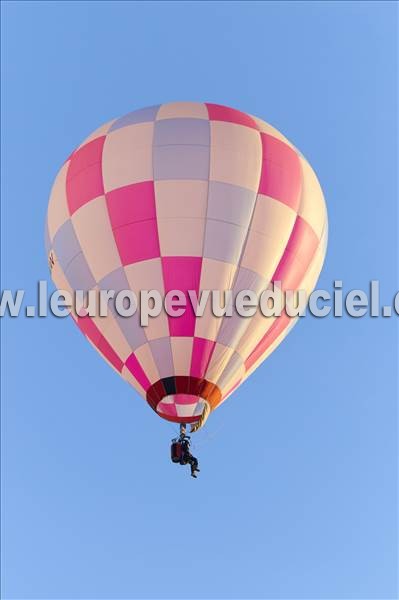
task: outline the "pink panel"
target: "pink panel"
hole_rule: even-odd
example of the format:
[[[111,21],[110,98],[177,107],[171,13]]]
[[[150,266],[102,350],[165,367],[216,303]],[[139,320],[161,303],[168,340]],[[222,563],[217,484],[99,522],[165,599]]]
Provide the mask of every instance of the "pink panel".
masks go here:
[[[107,205],[110,217],[111,223],[113,229],[127,224],[156,218],[154,186],[153,181],[146,181],[129,185],[114,190],[106,194]]]
[[[261,177],[259,185],[259,193],[269,196],[282,202],[290,207],[297,212],[299,208],[302,182],[301,175],[301,167],[298,155],[291,147],[274,137],[261,132],[262,148],[263,156]]]
[[[247,372],[252,366],[264,353],[274,342],[278,337],[290,324],[292,318],[287,315],[286,313],[282,313],[280,317],[277,317],[273,324],[268,331],[260,341],[245,362],[245,368]]]
[[[192,357],[190,375],[192,376],[201,378],[205,376],[206,371],[215,346],[215,341],[208,340],[203,338],[194,338]]]
[[[171,417],[177,417],[177,412],[175,403],[171,404],[162,401],[160,402],[159,402],[157,406],[157,410],[159,413],[167,415]]]
[[[143,388],[147,391],[151,384],[146,375],[141,365],[133,352],[127,359],[125,364],[128,369]]]
[[[114,235],[115,239],[121,259],[123,265],[126,265],[158,257],[160,256],[160,252],[157,225],[157,222],[154,218],[149,220],[130,224],[114,229]]]
[[[101,159],[105,135],[90,142],[78,150],[74,153],[69,164],[66,181],[67,199],[69,210],[71,215],[83,205],[94,198],[103,195],[104,192],[103,185]]]
[[[188,394],[181,393],[177,394],[173,394],[173,400],[175,404],[182,405],[189,405],[196,404],[198,401],[198,396],[192,394]]]
[[[71,162],[68,169],[68,178],[72,178],[85,169],[97,163],[101,163],[102,159],[102,152],[105,139],[106,136],[101,136],[86,144],[80,148],[71,155]]]
[[[273,281],[282,281],[282,289],[287,290],[294,290],[298,288],[310,264],[318,246],[319,241],[315,233],[310,225],[305,220],[298,216],[285,251],[281,259],[273,277]]]
[[[102,336],[99,341],[97,345],[98,350],[102,353],[105,358],[114,366],[117,371],[121,372],[123,367],[123,362],[105,338]]]
[[[172,290],[180,290],[186,295],[186,309],[183,315],[179,317],[174,317],[168,316],[169,330],[171,336],[193,336],[195,328],[195,314],[192,308],[190,299],[187,293],[188,290],[194,290],[198,294],[202,262],[202,257],[162,257],[162,263],[165,291],[166,293]]]
[[[67,199],[70,215],[74,214],[79,208],[91,200],[97,197],[102,196],[104,192],[102,179],[101,164],[97,164],[93,165],[70,180],[67,179],[66,185],[67,195]]]
[[[282,290],[295,290],[299,288],[316,252],[318,245],[318,239],[312,228],[305,220],[298,216],[285,251],[281,260],[273,277],[273,281],[282,281]],[[245,367],[248,371],[252,366],[276,340],[280,335],[292,322],[292,318],[283,311],[282,315],[275,320],[270,328],[257,345],[245,362]]]
[[[312,228],[305,220],[298,216],[284,254],[273,277],[273,281],[282,281],[282,290],[295,290],[299,288],[316,252],[318,245],[318,239]],[[246,370],[249,370],[252,366],[276,340],[280,335],[293,321],[284,311],[283,314],[275,320],[270,328],[252,352],[245,362]]]
[[[92,319],[88,316],[78,317],[76,321],[77,324],[82,333],[88,337],[92,341],[94,345],[98,346],[97,345],[102,335]]]
[[[107,341],[102,335],[92,319],[88,316],[80,317],[78,315],[76,322],[80,330],[89,338],[99,351],[120,373],[124,364]]]
[[[216,104],[206,103],[210,120],[213,120],[229,122],[239,124],[253,128],[258,130],[259,128],[257,124],[254,119],[245,113],[238,110],[221,105]]]

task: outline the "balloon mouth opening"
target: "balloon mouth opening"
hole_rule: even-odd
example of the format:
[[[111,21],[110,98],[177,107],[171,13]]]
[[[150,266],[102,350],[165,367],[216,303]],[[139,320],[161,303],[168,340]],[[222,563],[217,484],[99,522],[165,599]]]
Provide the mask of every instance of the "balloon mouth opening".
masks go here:
[[[157,405],[156,411],[161,417],[178,422],[186,422],[191,423],[197,421],[201,416],[204,410],[205,404],[205,400],[197,395],[186,393],[175,393],[164,396]]]
[[[204,378],[200,378],[193,376],[182,376],[174,375],[169,377],[165,377],[153,383],[146,391],[146,398],[148,403],[155,412],[164,419],[180,423],[189,423],[193,424],[202,419],[203,412],[208,408],[212,410],[219,404],[222,398],[222,393],[218,386]]]

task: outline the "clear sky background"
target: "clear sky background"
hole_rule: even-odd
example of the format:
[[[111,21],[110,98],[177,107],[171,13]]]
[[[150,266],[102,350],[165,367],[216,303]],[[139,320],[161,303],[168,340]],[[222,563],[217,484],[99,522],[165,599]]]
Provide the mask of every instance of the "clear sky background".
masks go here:
[[[3,323],[2,368],[3,598],[70,599],[184,598],[367,599],[396,598],[397,534],[397,333],[395,319],[307,318],[300,322],[280,347],[210,419],[205,432],[197,435],[195,449],[202,466],[198,480],[169,461],[169,442],[177,428],[156,417],[144,401],[101,360],[69,319],[9,319]],[[94,2],[3,2],[3,159],[2,200],[3,288],[26,288],[29,302],[35,302],[37,280],[49,278],[43,240],[43,228],[50,187],[58,169],[74,147],[103,122],[144,106],[176,100],[210,101],[229,105],[256,115],[276,126],[299,147],[317,172],[326,196],[330,223],[329,251],[319,285],[331,290],[333,279],[343,279],[345,290],[367,287],[370,279],[380,279],[384,303],[390,302],[396,289],[397,233],[397,5],[393,3],[227,3],[115,3]]]

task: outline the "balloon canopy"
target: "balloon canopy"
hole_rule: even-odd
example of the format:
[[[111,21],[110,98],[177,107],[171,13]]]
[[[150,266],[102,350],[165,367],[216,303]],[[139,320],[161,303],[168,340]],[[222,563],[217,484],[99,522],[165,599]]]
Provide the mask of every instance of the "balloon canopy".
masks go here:
[[[313,289],[323,264],[327,237],[327,217],[322,191],[312,168],[294,146],[274,128],[258,118],[228,107],[209,103],[176,102],[137,110],[107,123],[90,135],[69,157],[57,175],[50,197],[46,228],[46,242],[54,284],[61,290],[132,290],[138,295],[141,290],[157,290],[163,295],[172,290],[193,290],[200,294],[202,290],[253,290],[257,295],[276,281],[282,281],[282,290]],[[192,308],[177,318],[162,312],[145,327],[141,326],[139,310],[132,317],[122,317],[111,304],[107,317],[85,316],[79,310],[71,315],[85,336],[108,363],[143,396],[158,415],[174,422],[201,423],[202,416],[217,408],[282,341],[296,320],[283,312],[280,316],[265,318],[258,310],[253,317],[243,317],[238,314],[221,318],[214,315],[208,302],[202,317],[196,316]]]

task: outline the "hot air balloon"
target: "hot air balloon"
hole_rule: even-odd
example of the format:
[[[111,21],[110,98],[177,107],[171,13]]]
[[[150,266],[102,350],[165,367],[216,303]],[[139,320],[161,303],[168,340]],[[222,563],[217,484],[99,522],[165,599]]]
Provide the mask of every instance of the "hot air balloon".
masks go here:
[[[143,108],[108,122],[93,133],[71,154],[57,175],[50,197],[46,227],[46,243],[52,278],[57,288],[64,290],[132,290],[138,295],[141,290],[157,290],[163,295],[171,290],[196,291],[198,295],[204,290],[253,290],[257,295],[276,281],[281,281],[283,289],[312,291],[322,268],[327,242],[327,215],[321,187],[313,170],[296,148],[277,130],[260,119],[232,108],[210,103],[177,102]],[[78,327],[103,358],[142,396],[160,417],[181,424],[190,423],[194,430],[201,426],[211,411],[215,410],[281,342],[297,320],[287,314],[266,319],[259,311],[250,319],[236,314],[222,318],[215,316],[209,305],[201,318],[188,308],[181,317],[170,317],[163,311],[145,327],[141,326],[139,311],[129,318],[123,317],[112,307],[106,317],[71,314]]]

